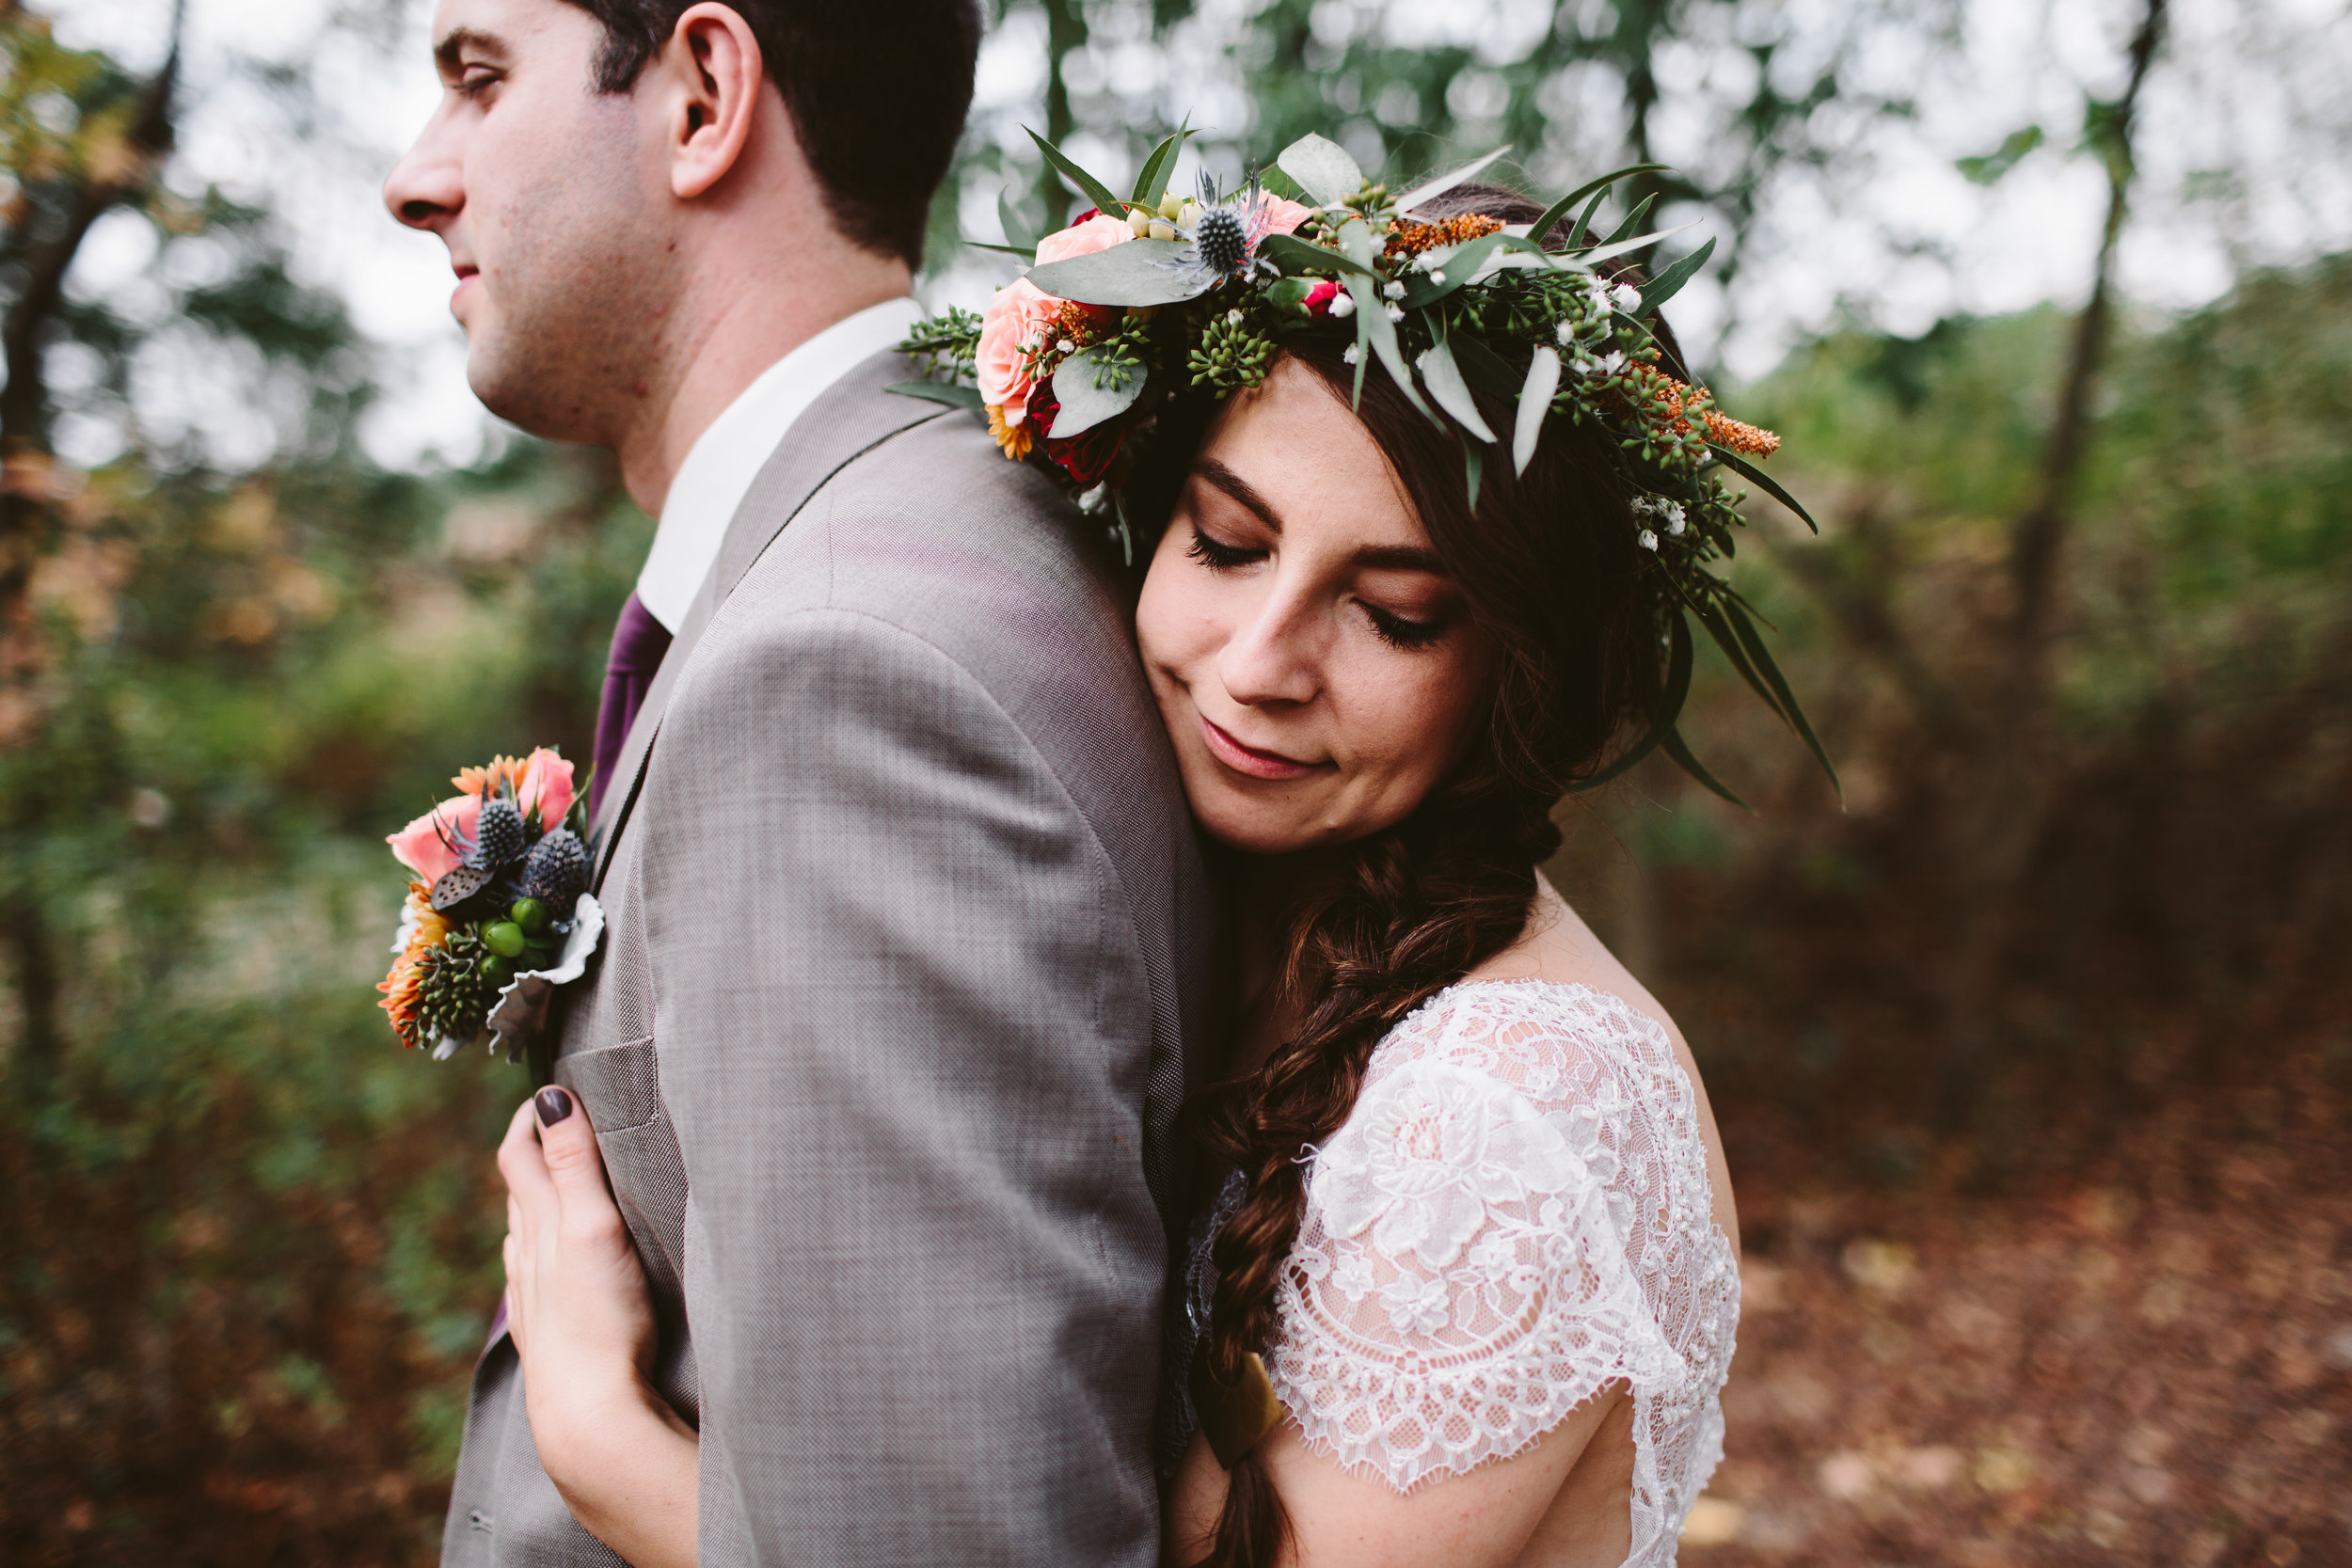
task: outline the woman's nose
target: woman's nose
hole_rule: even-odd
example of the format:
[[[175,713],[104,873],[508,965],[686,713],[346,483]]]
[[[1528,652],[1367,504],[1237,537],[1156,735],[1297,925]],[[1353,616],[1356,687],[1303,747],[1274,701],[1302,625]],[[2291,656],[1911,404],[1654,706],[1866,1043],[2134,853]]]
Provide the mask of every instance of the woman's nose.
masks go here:
[[[1219,656],[1219,674],[1229,695],[1245,705],[1311,701],[1320,689],[1319,660],[1320,627],[1307,606],[1276,590],[1256,607],[1257,613],[1239,626]]]

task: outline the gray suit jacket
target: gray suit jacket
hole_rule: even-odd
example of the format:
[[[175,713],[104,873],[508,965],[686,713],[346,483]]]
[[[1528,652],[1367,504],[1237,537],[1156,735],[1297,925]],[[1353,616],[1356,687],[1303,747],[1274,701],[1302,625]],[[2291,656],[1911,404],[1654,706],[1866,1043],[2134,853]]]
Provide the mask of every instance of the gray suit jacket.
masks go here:
[[[1146,1565],[1156,1560],[1158,1514],[1151,1447],[1176,1180],[1172,1125],[1209,1000],[1210,895],[1170,753],[1134,655],[1128,608],[1070,505],[1034,469],[1006,462],[967,417],[882,389],[907,371],[889,354],[853,370],[794,424],[739,510],[721,558],[658,675],[607,790],[596,864],[610,924],[597,967],[568,992],[552,1071],[586,1103],[662,1324],[657,1385],[701,1431],[700,1557],[704,1563]],[[618,1562],[571,1518],[536,1459],[513,1346],[501,1337],[480,1361],[442,1552],[445,1565]]]

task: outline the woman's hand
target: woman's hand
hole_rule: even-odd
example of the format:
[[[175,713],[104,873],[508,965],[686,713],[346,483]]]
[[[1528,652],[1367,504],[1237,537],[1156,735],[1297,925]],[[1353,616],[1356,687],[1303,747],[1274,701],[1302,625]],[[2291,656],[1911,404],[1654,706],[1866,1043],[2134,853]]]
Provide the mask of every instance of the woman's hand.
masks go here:
[[[699,1440],[649,1385],[658,1332],[644,1272],[606,1181],[597,1145],[584,1107],[563,1087],[549,1086],[517,1109],[497,1160],[509,1190],[505,1260],[508,1329],[521,1359],[526,1407],[542,1465],[580,1523],[637,1568],[695,1561]]]

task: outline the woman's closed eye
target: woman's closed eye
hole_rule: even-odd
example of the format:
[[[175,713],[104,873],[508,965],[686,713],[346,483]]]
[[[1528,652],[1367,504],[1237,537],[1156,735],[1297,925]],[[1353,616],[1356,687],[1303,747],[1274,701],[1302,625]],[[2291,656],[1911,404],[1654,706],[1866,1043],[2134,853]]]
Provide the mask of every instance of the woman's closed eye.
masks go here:
[[[1366,601],[1359,600],[1376,635],[1392,646],[1405,651],[1418,651],[1438,642],[1449,629],[1444,620],[1419,621],[1409,619]]]
[[[1263,548],[1232,545],[1217,539],[1195,523],[1192,527],[1192,542],[1185,553],[1214,571],[1232,570],[1263,561],[1268,552]]]

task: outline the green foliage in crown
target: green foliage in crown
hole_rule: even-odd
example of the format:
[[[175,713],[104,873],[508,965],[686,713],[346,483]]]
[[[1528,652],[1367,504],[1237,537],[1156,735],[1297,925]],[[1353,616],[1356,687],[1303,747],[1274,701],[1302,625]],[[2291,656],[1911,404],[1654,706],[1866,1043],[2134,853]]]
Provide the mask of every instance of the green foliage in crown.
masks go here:
[[[1751,482],[1812,526],[1801,504],[1754,465],[1778,449],[1777,436],[1723,415],[1708,393],[1670,374],[1654,327],[1660,309],[1708,261],[1711,239],[1638,285],[1604,275],[1603,264],[1650,248],[1665,234],[1642,231],[1646,201],[1606,236],[1590,225],[1615,182],[1661,166],[1633,165],[1585,183],[1525,226],[1477,214],[1415,215],[1501,157],[1503,149],[1397,196],[1368,179],[1341,147],[1311,135],[1283,150],[1275,167],[1303,201],[1272,193],[1258,174],[1231,193],[1203,178],[1189,200],[1166,188],[1185,130],[1158,145],[1124,200],[1041,137],[1042,155],[1097,204],[1067,229],[1040,240],[1019,232],[1007,209],[1008,250],[1030,264],[980,315],[956,309],[919,324],[900,347],[923,362],[926,377],[893,389],[982,411],[1007,457],[1045,464],[1133,554],[1123,488],[1162,409],[1177,399],[1216,399],[1262,381],[1284,343],[1311,338],[1341,341],[1360,390],[1375,364],[1413,406],[1459,439],[1471,505],[1490,462],[1524,471],[1549,420],[1597,425],[1615,447],[1668,663],[1645,736],[1580,788],[1610,780],[1661,748],[1709,790],[1736,800],[1692,755],[1676,727],[1690,686],[1695,622],[1761,700],[1800,736],[1835,784],[1830,761],[1762,640],[1756,614],[1713,566],[1733,557],[1742,497],[1725,478]],[[1493,429],[1479,404],[1512,409],[1508,429]],[[1539,242],[1569,222],[1561,249]]]

